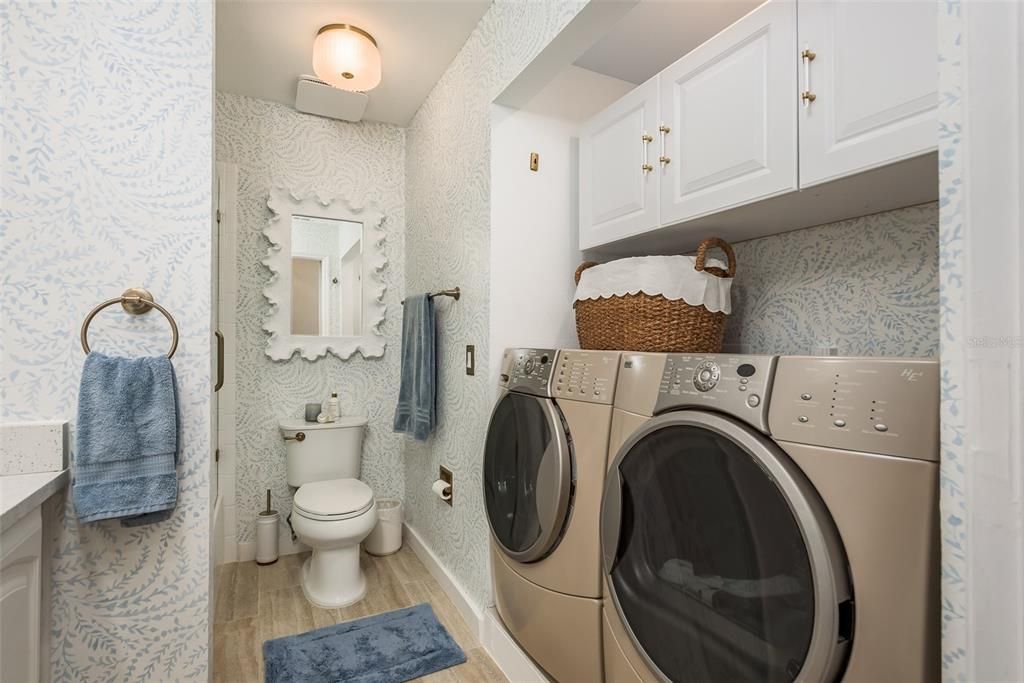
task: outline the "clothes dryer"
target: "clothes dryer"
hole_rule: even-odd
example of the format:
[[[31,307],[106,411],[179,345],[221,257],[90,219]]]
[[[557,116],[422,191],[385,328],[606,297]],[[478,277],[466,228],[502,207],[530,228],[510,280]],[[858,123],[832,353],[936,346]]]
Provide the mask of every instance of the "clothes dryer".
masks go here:
[[[602,550],[606,595],[603,616],[606,680],[616,683],[640,681],[845,681],[851,683],[937,680],[939,675],[938,448],[938,364],[935,360],[656,354],[623,354],[617,389],[602,514]]]

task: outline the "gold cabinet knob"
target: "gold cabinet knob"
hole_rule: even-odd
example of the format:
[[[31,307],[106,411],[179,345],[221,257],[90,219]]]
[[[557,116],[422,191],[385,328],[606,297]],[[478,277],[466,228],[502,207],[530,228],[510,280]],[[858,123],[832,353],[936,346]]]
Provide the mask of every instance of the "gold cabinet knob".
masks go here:
[[[646,163],[642,165],[642,171],[646,173],[647,172],[649,172],[653,170],[653,166],[649,164]]]
[[[664,156],[660,156],[659,158],[659,162],[666,165],[671,162],[671,158]]]
[[[816,96],[813,92],[809,91],[805,91],[801,93],[801,100],[808,103],[816,101]]]

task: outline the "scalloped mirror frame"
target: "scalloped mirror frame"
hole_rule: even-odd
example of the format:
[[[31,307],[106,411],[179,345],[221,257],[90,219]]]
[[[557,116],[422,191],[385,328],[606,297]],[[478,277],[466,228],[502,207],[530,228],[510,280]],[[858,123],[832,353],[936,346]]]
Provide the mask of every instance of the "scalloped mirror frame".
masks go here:
[[[325,198],[317,194],[302,195],[277,186],[270,191],[268,205],[272,215],[263,231],[270,243],[266,258],[261,262],[271,270],[271,278],[263,292],[271,307],[262,329],[270,333],[265,353],[274,360],[289,360],[297,350],[303,358],[312,361],[331,353],[344,360],[349,358],[358,350],[364,358],[375,358],[383,356],[386,344],[382,329],[386,312],[384,297],[386,286],[381,272],[388,262],[383,248],[385,237],[383,227],[384,216],[374,207],[357,207],[340,198]],[[293,215],[315,216],[330,219],[358,222],[363,225],[363,298],[367,334],[351,337],[316,337],[291,334],[291,220]]]

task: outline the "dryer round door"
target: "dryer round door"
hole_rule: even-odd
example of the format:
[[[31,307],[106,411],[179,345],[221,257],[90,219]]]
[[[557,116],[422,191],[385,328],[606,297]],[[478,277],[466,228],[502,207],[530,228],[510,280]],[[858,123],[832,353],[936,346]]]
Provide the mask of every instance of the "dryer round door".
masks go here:
[[[664,681],[832,681],[842,668],[852,635],[851,591],[845,556],[829,513],[812,485],[785,453],[765,436],[724,416],[697,411],[683,411],[652,418],[623,444],[609,471],[602,506],[601,532],[604,568],[613,603],[638,652]]]
[[[536,561],[546,556],[556,547],[569,515],[573,480],[572,455],[564,424],[559,411],[551,399],[510,392],[499,400],[491,416],[486,439],[483,467],[484,500],[489,523],[493,537],[503,552],[512,559],[523,563]]]

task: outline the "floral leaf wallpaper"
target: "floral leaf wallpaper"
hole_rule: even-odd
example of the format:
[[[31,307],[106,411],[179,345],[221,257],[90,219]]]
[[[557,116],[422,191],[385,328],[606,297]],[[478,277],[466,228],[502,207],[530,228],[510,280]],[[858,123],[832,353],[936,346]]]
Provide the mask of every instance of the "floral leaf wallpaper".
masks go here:
[[[968,561],[967,525],[969,510],[965,492],[967,480],[965,468],[967,456],[965,406],[965,379],[967,371],[961,351],[967,340],[963,338],[966,320],[964,283],[965,269],[964,215],[962,209],[963,156],[960,145],[963,120],[963,27],[960,0],[939,0],[938,31],[939,117],[940,223],[939,240],[942,371],[940,378],[940,484],[942,627],[942,674],[945,682],[967,681],[968,671],[967,577]]]
[[[95,2],[37,2],[13,0],[0,4],[3,205],[0,210],[0,280],[2,287],[0,353],[0,415],[4,420],[74,419],[83,354],[77,338],[82,319],[92,307],[132,286],[144,286],[176,317],[182,337],[175,358],[182,425],[178,505],[169,521],[123,529],[116,520],[79,526],[70,501],[56,500],[47,510],[55,518],[45,531],[52,546],[51,674],[54,681],[207,680],[208,673],[210,562],[210,372],[213,24],[212,3],[195,1]],[[132,316],[110,307],[90,327],[91,348],[115,355],[163,354],[169,342],[167,322],[159,315]]]
[[[235,320],[235,407],[233,413],[222,411],[221,421],[230,420],[235,430],[235,449],[237,542],[254,542],[254,521],[265,500],[265,489],[272,489],[275,507],[286,517],[291,511],[292,493],[286,483],[285,448],[277,427],[280,419],[303,417],[305,403],[326,401],[331,391],[338,391],[344,414],[366,414],[369,418],[364,444],[361,479],[370,485],[377,497],[403,497],[402,438],[392,432],[391,422],[398,393],[400,332],[404,274],[405,188],[404,166],[405,130],[391,125],[371,122],[349,123],[302,114],[287,106],[223,92],[216,93],[216,160],[238,165],[237,310],[227,314]],[[301,195],[317,194],[345,200],[353,206],[375,206],[383,215],[385,266],[380,272],[384,288],[385,319],[381,329],[387,347],[382,358],[366,358],[357,353],[344,361],[331,353],[313,362],[296,355],[285,361],[274,361],[266,356],[268,333],[263,328],[269,307],[263,292],[272,274],[263,262],[270,244],[263,232],[272,214],[267,204],[272,187],[282,187]]]
[[[825,353],[832,348],[840,355],[887,356],[937,356],[939,339],[938,205],[930,203],[734,244],[738,271],[733,288],[733,314],[727,318],[725,348],[760,353],[795,354]]]

